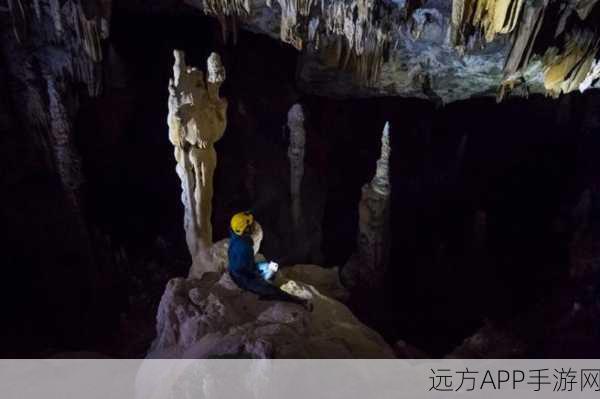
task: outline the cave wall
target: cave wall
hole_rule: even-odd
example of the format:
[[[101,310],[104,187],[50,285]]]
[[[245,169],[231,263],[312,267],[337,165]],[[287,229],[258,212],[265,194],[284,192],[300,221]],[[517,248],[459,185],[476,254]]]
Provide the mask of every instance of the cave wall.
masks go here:
[[[91,245],[91,238],[83,219],[80,189],[83,178],[78,155],[74,147],[71,123],[77,110],[79,94],[94,89],[94,66],[72,34],[72,26],[67,23],[58,29],[52,18],[49,3],[42,3],[37,23],[19,27],[20,35],[18,41],[7,13],[3,13],[0,33],[3,95],[4,134],[2,187],[3,197],[2,224],[8,281],[19,282],[8,289],[7,295],[19,295],[24,299],[11,310],[8,335],[18,342],[30,340],[33,351],[51,346],[82,342],[91,335],[85,309],[95,300],[95,287],[93,277],[96,272]],[[36,317],[31,317],[41,302],[52,312],[42,312]],[[40,331],[41,326],[48,326],[47,331]],[[24,286],[19,292],[20,282]],[[15,350],[9,347],[2,350]]]

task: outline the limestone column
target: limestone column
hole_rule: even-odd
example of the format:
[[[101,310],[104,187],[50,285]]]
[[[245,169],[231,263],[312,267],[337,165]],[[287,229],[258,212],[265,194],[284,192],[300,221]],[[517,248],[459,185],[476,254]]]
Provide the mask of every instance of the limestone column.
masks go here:
[[[292,217],[295,227],[299,225],[301,218],[301,185],[304,173],[304,162],[305,152],[306,132],[304,128],[304,114],[301,104],[294,104],[288,112],[288,125],[290,132],[290,141],[288,151],[288,156],[290,160],[291,186],[292,213]]]
[[[207,63],[207,78],[205,79],[203,72],[186,65],[183,51],[174,50],[175,62],[173,68],[174,77],[169,82],[169,113],[168,118],[169,138],[174,147],[175,158],[177,163],[176,170],[182,182],[182,202],[185,208],[184,223],[188,248],[193,259],[212,245],[212,227],[211,222],[213,187],[213,175],[218,160],[214,145],[222,136],[226,127],[227,101],[219,97],[219,87],[225,79],[225,70],[217,53],[211,53]]]
[[[390,155],[389,134],[389,123],[385,124],[381,141],[381,154],[377,164],[375,175],[371,182],[363,186],[361,200],[359,204],[359,230],[357,242],[357,250],[342,271],[342,277],[344,284],[350,288],[371,289],[380,288],[383,284],[383,280],[389,261],[389,216],[391,185],[389,178],[389,159]]]

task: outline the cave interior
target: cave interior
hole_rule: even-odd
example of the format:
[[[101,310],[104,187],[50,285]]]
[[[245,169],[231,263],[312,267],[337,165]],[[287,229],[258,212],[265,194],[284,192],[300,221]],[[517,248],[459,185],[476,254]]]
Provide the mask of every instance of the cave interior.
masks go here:
[[[551,97],[535,92],[526,97],[511,96],[499,102],[493,96],[476,96],[444,104],[429,99],[398,95],[337,97],[306,91],[298,83],[297,69],[304,53],[283,42],[241,28],[236,33],[236,43],[223,39],[220,21],[186,5],[137,8],[136,2],[113,2],[109,51],[105,48],[102,92],[91,97],[82,83],[67,85],[66,111],[70,117],[69,141],[82,175],[75,201],[63,187],[60,167],[49,160],[48,132],[29,128],[35,107],[27,107],[29,89],[12,76],[25,56],[11,53],[41,51],[35,46],[47,46],[43,56],[53,58],[52,44],[40,43],[34,34],[27,45],[14,42],[11,24],[3,25],[0,92],[8,93],[0,102],[3,263],[8,320],[4,323],[3,357],[47,357],[63,352],[91,352],[113,357],[144,357],[155,334],[155,316],[167,280],[186,275],[191,262],[183,227],[184,208],[167,125],[168,82],[173,70],[173,48],[185,51],[187,64],[203,68],[210,53],[218,52],[228,73],[219,93],[228,101],[226,131],[215,147],[219,158],[214,177],[212,220],[214,242],[228,237],[230,215],[251,208],[265,230],[261,252],[281,265],[306,264],[343,268],[357,248],[361,189],[375,174],[383,126],[389,121],[390,150],[389,263],[381,291],[358,290],[346,303],[359,320],[379,333],[390,346],[401,341],[434,358],[449,355],[474,333],[498,328],[528,344],[521,357],[600,357],[600,313],[598,264],[600,201],[600,92],[594,89]],[[320,236],[316,247],[303,252],[289,235],[288,109],[298,102],[304,108],[306,141],[302,190],[303,212],[318,222],[307,226]],[[36,86],[48,69],[33,64],[29,84]],[[52,100],[47,99],[42,109],[53,119]],[[580,273],[577,265],[593,264]]]

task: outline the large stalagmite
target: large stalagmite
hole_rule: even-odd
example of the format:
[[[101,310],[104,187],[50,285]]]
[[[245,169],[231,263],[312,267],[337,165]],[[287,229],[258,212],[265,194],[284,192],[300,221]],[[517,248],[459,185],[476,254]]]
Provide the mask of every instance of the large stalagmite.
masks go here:
[[[213,176],[217,161],[217,156],[214,145],[222,136],[226,127],[227,101],[219,97],[219,88],[225,78],[225,72],[219,56],[213,52],[207,62],[207,80],[201,71],[186,65],[183,51],[174,50],[175,62],[173,67],[174,77],[169,84],[169,111],[168,120],[170,140],[175,148],[176,170],[182,182],[182,201],[185,208],[184,223],[187,245],[194,260],[212,245],[212,227],[211,223],[213,186]]]
[[[304,114],[301,104],[294,104],[288,112],[288,126],[290,130],[290,142],[288,150],[288,156],[290,160],[291,188],[292,212],[292,216],[295,226],[298,226],[301,218],[301,185],[304,173],[304,161],[305,151],[306,133],[304,127]]]
[[[359,206],[359,233],[357,243],[357,251],[351,258],[342,271],[343,283],[350,288],[371,289],[381,288],[389,259],[389,210],[391,187],[389,177],[389,160],[390,154],[389,131],[389,123],[385,124],[381,141],[381,155],[378,161],[375,175],[371,182],[363,186],[361,200]]]

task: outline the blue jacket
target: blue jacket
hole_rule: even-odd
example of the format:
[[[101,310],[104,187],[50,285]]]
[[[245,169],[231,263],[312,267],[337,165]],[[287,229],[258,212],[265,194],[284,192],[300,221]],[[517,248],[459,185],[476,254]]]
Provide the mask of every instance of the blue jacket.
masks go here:
[[[232,232],[230,232],[230,242],[228,251],[229,269],[230,273],[250,278],[258,276],[258,270],[254,258],[253,240],[248,236],[239,236]]]
[[[247,236],[239,236],[231,232],[229,237],[231,237],[228,251],[229,267],[229,272],[234,282],[241,288],[259,295],[260,299],[287,301],[298,304],[305,304],[304,300],[291,295],[265,280],[271,277],[274,273],[268,270],[268,266],[269,262],[260,262],[257,264],[254,259],[253,240]]]

